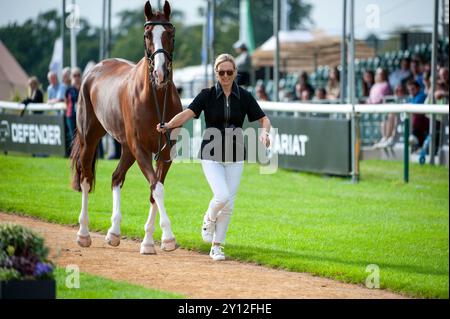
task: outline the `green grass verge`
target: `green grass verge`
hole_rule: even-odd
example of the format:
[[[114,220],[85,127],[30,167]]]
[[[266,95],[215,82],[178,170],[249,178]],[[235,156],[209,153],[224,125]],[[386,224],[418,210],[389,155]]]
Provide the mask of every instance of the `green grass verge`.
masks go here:
[[[377,264],[380,268],[381,287],[419,297],[436,298],[449,298],[449,179],[448,168],[411,165],[410,183],[405,185],[402,180],[402,163],[374,161],[361,162],[362,181],[358,184],[351,184],[348,179],[324,177],[317,175],[280,170],[274,175],[260,175],[258,165],[246,165],[227,239],[226,252],[228,256],[238,260],[245,260],[288,270],[305,272],[349,282],[363,284],[369,274],[365,271],[368,264]],[[81,196],[70,188],[69,164],[67,159],[0,156],[0,209],[9,212],[22,212],[42,219],[64,224],[76,224],[81,204]],[[179,243],[184,247],[206,252],[210,248],[201,242],[200,229],[203,215],[209,203],[211,193],[199,164],[180,164],[174,163],[165,182],[166,207]],[[149,209],[149,186],[138,168],[135,164],[128,173],[122,192],[122,234],[129,237],[144,238],[143,229]],[[117,161],[99,161],[97,168],[97,182],[95,191],[89,198],[90,230],[106,232],[110,225],[112,199],[110,183]],[[159,239],[161,234],[158,226],[154,238]]]
[[[68,275],[72,276],[73,272],[66,273],[66,270],[58,267],[55,272],[55,276],[57,287],[57,298],[60,299],[174,299],[185,298],[181,295],[159,291],[123,282],[115,281],[100,277],[83,273],[79,273],[79,288],[69,288],[67,287],[74,283],[71,277],[67,277]],[[68,281],[69,285],[67,285],[66,280]]]

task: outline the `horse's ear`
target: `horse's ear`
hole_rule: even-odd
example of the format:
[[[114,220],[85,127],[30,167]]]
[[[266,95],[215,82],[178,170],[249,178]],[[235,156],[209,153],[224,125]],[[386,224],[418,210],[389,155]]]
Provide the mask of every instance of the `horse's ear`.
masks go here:
[[[165,17],[168,21],[170,20],[171,10],[171,9],[170,5],[168,1],[165,1],[165,3],[163,9]]]
[[[147,21],[151,20],[152,16],[153,18],[153,13],[152,8],[150,2],[151,1],[147,1],[145,5],[145,9],[144,10],[145,16],[147,20]]]

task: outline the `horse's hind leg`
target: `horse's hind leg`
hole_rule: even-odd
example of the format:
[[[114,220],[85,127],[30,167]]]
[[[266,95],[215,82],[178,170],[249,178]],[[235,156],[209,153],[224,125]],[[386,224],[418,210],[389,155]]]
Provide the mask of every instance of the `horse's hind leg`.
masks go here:
[[[122,151],[118,166],[117,167],[112,176],[113,207],[113,210],[111,219],[112,225],[109,229],[107,234],[105,240],[108,244],[115,247],[120,244],[120,224],[122,219],[120,205],[120,191],[125,179],[126,171],[131,167],[135,160],[134,156],[131,153],[127,145],[123,144],[122,147]]]
[[[95,177],[95,170],[96,152],[98,144],[105,131],[98,120],[93,110],[92,104],[89,98],[89,93],[85,83],[83,85],[80,94],[77,117],[77,131],[76,142],[80,146],[73,149],[71,157],[77,172],[76,184],[79,183],[79,187],[82,192],[82,208],[79,217],[80,228],[77,235],[77,243],[83,247],[89,247],[91,243],[88,226],[88,194],[93,188]]]
[[[79,218],[80,227],[77,235],[77,243],[82,247],[89,247],[91,244],[91,240],[88,227],[88,194],[93,187],[94,179],[95,159],[97,146],[101,136],[87,143],[84,137],[80,135],[80,157],[81,175],[80,182],[81,180],[82,200],[82,207]]]

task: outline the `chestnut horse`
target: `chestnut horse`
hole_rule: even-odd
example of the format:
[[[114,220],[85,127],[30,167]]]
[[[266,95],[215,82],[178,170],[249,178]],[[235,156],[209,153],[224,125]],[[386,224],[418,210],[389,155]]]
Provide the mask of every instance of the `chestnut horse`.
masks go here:
[[[113,209],[111,221],[113,225],[109,229],[105,239],[108,244],[115,246],[120,245],[120,224],[121,220],[120,199],[120,190],[123,185],[127,171],[136,160],[150,187],[150,206],[149,216],[145,226],[145,236],[140,249],[142,254],[155,254],[153,237],[155,217],[158,209],[160,213],[160,225],[162,229],[161,248],[167,251],[175,250],[177,245],[164,204],[164,181],[171,164],[170,147],[166,147],[172,143],[168,134],[163,136],[155,130],[158,123],[166,122],[183,110],[176,88],[172,82],[172,55],[174,47],[175,30],[170,21],[171,8],[166,0],[162,12],[153,13],[150,3],[146,2],[144,11],[146,19],[144,35],[145,56],[136,65],[125,60],[117,59],[104,60],[91,69],[85,77],[81,86],[77,112],[77,130],[71,154],[73,176],[72,185],[75,190],[82,192],[82,206],[79,218],[80,227],[77,236],[77,243],[83,247],[89,247],[91,243],[88,227],[88,194],[93,188],[95,176],[96,148],[106,131],[122,145],[121,156],[117,167],[112,176]],[[152,153],[156,154],[156,172],[152,163]]]

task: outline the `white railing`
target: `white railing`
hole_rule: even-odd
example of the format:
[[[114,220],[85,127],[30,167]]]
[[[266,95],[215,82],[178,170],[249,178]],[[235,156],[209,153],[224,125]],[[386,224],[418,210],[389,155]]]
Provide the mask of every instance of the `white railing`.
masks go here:
[[[449,105],[408,104],[356,104],[354,110],[358,113],[411,113],[434,114],[449,114]],[[293,103],[265,102],[259,102],[262,109],[268,111],[288,112],[309,113],[340,113],[347,114],[352,113],[352,105],[348,104],[319,104],[292,102]],[[32,111],[43,111],[64,110],[66,107],[65,103],[60,103],[50,104],[44,103],[36,104],[32,103],[27,105],[27,110]],[[23,110],[25,106],[24,104],[13,102],[0,101],[0,109]],[[192,99],[182,99],[183,107],[187,107],[192,101]]]
[[[30,111],[45,111],[64,110],[66,109],[66,105],[63,101],[58,103],[31,103],[26,106],[26,109]],[[5,109],[16,110],[20,111],[24,109],[26,104],[14,102],[0,101],[0,109]]]
[[[358,113],[411,113],[434,114],[449,114],[449,105],[408,104],[355,104],[355,111]],[[352,113],[352,104],[317,104],[293,102],[289,103],[273,102],[264,102],[260,101],[259,104],[263,110],[270,111],[287,112],[310,113],[340,113],[347,114]],[[186,107],[192,102],[192,99],[182,99],[183,106]]]

